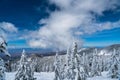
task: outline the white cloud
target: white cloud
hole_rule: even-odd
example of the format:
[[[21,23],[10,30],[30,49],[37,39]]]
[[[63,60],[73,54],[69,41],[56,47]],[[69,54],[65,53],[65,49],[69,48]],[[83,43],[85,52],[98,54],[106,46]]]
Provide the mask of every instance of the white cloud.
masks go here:
[[[80,35],[85,33],[89,34],[93,33],[97,31],[101,31],[107,29],[111,29],[117,27],[118,23],[119,25],[120,23],[119,21],[114,23],[109,22],[103,23],[97,23],[96,18],[91,12],[92,12],[98,15],[103,15],[103,11],[113,9],[115,9],[118,4],[118,0],[50,0],[50,2],[55,4],[61,8],[60,11],[51,12],[49,18],[40,20],[39,23],[40,24],[44,23],[45,25],[40,28],[39,30],[35,31],[32,32],[30,38],[32,38],[32,39],[28,41],[29,45],[35,47],[40,47],[47,48],[52,47],[56,48],[63,49],[67,48],[74,40],[79,42],[82,43],[82,41],[81,39],[76,37],[76,35]],[[107,6],[106,4],[107,2]]]
[[[5,31],[10,32],[17,32],[18,31],[14,24],[7,22],[0,22],[0,28]]]
[[[15,26],[14,24],[7,22],[0,22],[0,35],[4,36],[7,40],[14,40],[15,39],[17,34],[16,33],[18,32],[18,30]],[[15,34],[14,34],[14,33],[15,33]]]

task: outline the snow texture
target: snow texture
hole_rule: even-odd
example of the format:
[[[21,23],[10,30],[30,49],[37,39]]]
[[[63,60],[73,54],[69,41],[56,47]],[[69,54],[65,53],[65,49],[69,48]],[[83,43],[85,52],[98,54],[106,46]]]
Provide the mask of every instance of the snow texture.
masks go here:
[[[38,73],[36,71],[34,77],[38,80],[53,80],[54,78],[54,72],[44,72]],[[109,72],[102,72],[102,76],[98,76],[86,79],[89,80],[119,80],[117,79],[112,79],[107,77],[107,73]],[[16,72],[10,72],[8,73],[7,71],[6,76],[6,80],[14,80]]]

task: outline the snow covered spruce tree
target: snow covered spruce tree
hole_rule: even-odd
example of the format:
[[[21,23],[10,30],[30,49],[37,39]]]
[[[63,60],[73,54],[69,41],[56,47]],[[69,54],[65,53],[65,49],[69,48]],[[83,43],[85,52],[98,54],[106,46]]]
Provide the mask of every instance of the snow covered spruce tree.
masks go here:
[[[108,76],[112,78],[119,78],[120,72],[120,54],[117,53],[115,49],[114,49],[112,54],[111,57],[111,64],[110,62],[111,65],[109,69],[109,71]]]
[[[25,53],[25,50],[23,50],[22,55],[20,60],[20,64],[17,72],[15,76],[15,80],[34,80],[36,79],[32,76],[34,76],[34,71],[30,60],[29,62]]]
[[[10,55],[7,50],[6,48],[7,44],[3,37],[1,35],[0,38],[0,53],[4,53],[8,56],[10,56]],[[4,68],[5,64],[2,58],[0,58],[0,80],[5,80],[5,66]]]
[[[118,79],[120,80],[120,47],[117,51],[118,57],[118,63],[119,61],[118,68]]]
[[[84,68],[86,75],[87,76],[89,76],[89,72],[90,68],[89,64],[88,55],[85,54],[87,53],[83,53],[82,58],[82,64]]]
[[[55,61],[54,66],[55,70],[54,68],[55,76],[54,80],[62,80],[61,76],[60,75],[60,69],[61,65],[60,64],[60,60],[58,55],[58,51],[55,56]]]
[[[75,41],[73,45],[72,51],[68,51],[67,55],[68,53],[68,61],[67,65],[68,69],[67,72],[68,70],[67,75],[68,80],[86,80],[86,73],[85,73],[83,65],[81,65],[80,60],[80,56],[78,54],[77,44]],[[70,52],[70,53],[69,54],[69,52]]]
[[[99,55],[98,59],[99,63],[98,66],[99,64],[99,71],[101,72],[105,71],[105,66],[106,68],[105,61],[105,55],[103,54],[104,55]]]
[[[90,68],[88,59],[88,55],[85,54],[87,53],[83,53],[82,58],[82,64],[84,68],[84,70],[86,74],[86,76],[89,76],[89,72]]]
[[[97,50],[96,48],[95,51],[93,54],[92,64],[91,69],[91,75],[90,73],[91,77],[96,76],[100,76],[101,75],[101,71],[99,69],[100,65],[99,67],[99,63]]]
[[[66,64],[65,64],[63,59],[62,56],[58,56],[58,52],[57,51],[55,58],[54,69],[55,67],[54,72],[55,72],[55,76],[54,80],[64,80],[66,77]]]
[[[64,80],[66,77],[66,63],[62,57],[61,55],[60,57],[60,76],[61,80]]]
[[[71,80],[72,76],[72,72],[71,74],[72,69],[72,65],[71,62],[72,64],[71,60],[72,62],[71,56],[71,52],[70,48],[67,49],[66,62],[67,60],[66,67],[66,71],[67,69],[66,74],[66,78],[69,80]]]
[[[79,56],[78,51],[78,47],[76,41],[73,45],[73,50],[72,54],[73,54],[75,58],[76,72],[76,76],[75,80],[86,80],[86,76],[87,78],[85,71],[83,64],[82,66],[80,60],[81,56]]]
[[[77,78],[80,78],[79,71],[80,73],[79,68],[79,63],[76,61],[78,61],[77,56],[77,43],[75,42],[74,41],[73,45],[71,59],[71,67],[72,65],[71,69],[72,75],[71,80],[75,80]],[[78,80],[79,80],[80,79],[78,79]]]

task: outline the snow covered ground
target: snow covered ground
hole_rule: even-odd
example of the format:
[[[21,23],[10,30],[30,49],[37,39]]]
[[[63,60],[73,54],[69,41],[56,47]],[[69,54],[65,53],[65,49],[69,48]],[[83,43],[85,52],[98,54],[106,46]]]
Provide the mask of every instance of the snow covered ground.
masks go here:
[[[42,73],[35,73],[35,78],[37,78],[37,80],[53,80],[54,78],[54,73],[52,72],[53,73],[49,72],[49,73],[44,72],[40,72]]]
[[[42,72],[40,73],[35,73],[35,78],[37,78],[37,80],[53,80],[54,78],[54,73],[52,72]],[[117,79],[113,79],[107,78],[107,72],[103,72],[102,75],[103,76],[92,77],[94,78],[89,78],[86,80],[119,80]],[[6,80],[14,80],[15,76],[15,72],[9,72],[11,73],[6,73]]]
[[[91,78],[86,79],[88,80],[119,80],[117,79],[112,79],[107,77],[107,72],[102,72],[102,76],[98,76]]]
[[[54,78],[54,73],[52,72],[42,72],[40,73],[35,73],[34,77],[38,79],[36,80],[53,80]],[[6,76],[6,80],[14,80],[15,78],[15,76],[16,72],[10,72],[8,73],[7,71]]]

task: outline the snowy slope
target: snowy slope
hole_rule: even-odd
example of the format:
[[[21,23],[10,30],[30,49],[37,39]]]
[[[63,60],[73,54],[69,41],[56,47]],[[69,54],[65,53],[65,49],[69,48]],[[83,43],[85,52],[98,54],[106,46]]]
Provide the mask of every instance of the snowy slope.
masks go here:
[[[35,76],[34,77],[38,79],[36,80],[53,80],[54,78],[54,73],[52,72],[43,72],[39,73],[35,73]],[[89,78],[86,80],[119,80],[117,79],[113,79],[107,78],[107,72],[103,72],[102,75],[103,76],[92,77],[94,78]],[[6,80],[14,80],[15,76],[15,72],[9,72],[11,73],[6,73]]]

